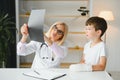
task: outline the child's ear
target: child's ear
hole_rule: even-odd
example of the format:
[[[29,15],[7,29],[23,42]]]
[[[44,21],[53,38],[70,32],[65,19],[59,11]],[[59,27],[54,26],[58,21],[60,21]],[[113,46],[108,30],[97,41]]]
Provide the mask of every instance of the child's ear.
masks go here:
[[[103,31],[99,30],[97,31],[98,35],[101,35],[103,33],[101,32]]]

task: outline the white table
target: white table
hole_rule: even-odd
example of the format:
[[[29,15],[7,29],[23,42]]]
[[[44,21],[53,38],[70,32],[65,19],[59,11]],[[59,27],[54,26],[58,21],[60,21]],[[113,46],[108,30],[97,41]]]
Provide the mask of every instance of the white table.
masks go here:
[[[54,71],[67,73],[67,75],[56,80],[113,80],[108,74],[106,71],[102,71],[88,72],[72,72],[68,70],[70,69],[51,69]],[[1,67],[0,72],[0,80],[41,80],[39,79],[38,79],[31,77],[23,75],[24,72],[27,72],[31,70],[28,68],[4,68],[2,69]]]

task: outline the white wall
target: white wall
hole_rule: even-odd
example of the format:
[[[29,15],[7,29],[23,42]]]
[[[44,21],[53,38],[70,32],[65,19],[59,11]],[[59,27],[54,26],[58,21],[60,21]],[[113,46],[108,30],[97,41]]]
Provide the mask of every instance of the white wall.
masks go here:
[[[109,54],[108,58],[107,69],[109,71],[120,71],[120,36],[119,38],[120,32],[120,11],[119,6],[120,0],[93,0],[93,15],[98,15],[100,11],[105,10],[111,10],[113,12],[115,19],[114,21],[108,21],[108,27],[106,39],[106,43],[108,50],[108,56]]]

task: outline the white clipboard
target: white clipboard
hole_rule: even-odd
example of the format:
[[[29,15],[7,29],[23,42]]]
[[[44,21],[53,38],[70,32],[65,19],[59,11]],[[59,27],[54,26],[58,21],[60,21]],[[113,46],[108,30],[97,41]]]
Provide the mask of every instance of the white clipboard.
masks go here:
[[[37,78],[37,79],[50,80],[54,80],[60,78],[64,76],[66,76],[66,74],[64,73],[57,72],[49,70],[46,70],[42,69],[44,70],[40,70],[38,71],[39,70],[35,71],[36,70],[32,70],[29,72],[24,72],[23,75],[30,77]]]

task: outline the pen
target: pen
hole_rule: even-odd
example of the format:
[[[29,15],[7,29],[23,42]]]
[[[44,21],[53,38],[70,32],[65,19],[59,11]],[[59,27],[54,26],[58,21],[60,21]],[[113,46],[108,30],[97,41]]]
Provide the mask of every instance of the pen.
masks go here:
[[[34,71],[36,74],[40,75],[40,73],[35,70]]]
[[[64,74],[62,75],[57,77],[53,79],[50,80],[54,80],[60,78],[64,76],[66,76],[66,74]]]

